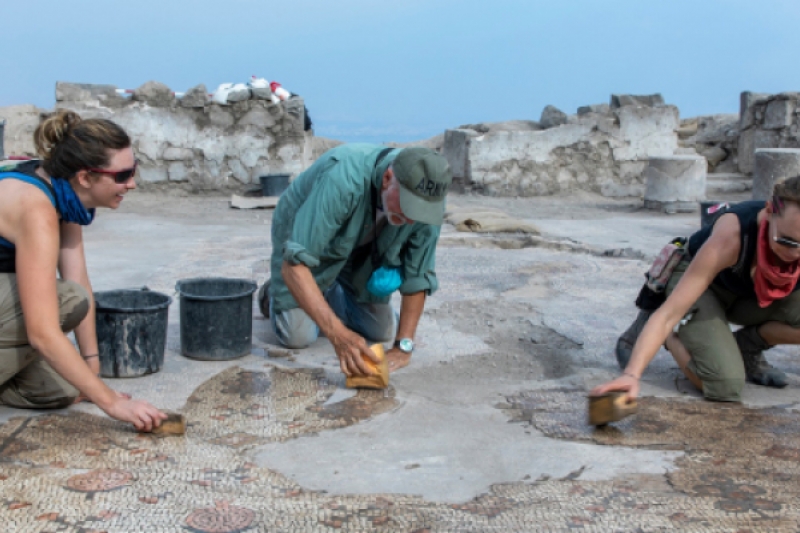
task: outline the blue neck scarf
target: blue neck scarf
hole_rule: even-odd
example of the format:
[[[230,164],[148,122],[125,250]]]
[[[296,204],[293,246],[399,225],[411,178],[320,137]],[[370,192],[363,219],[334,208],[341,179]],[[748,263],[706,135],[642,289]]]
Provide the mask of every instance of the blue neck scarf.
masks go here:
[[[78,197],[68,180],[59,178],[51,178],[51,182],[55,195],[57,207],[60,212],[63,221],[71,223],[76,223],[83,226],[89,225],[93,220],[95,213],[95,209],[86,209]]]

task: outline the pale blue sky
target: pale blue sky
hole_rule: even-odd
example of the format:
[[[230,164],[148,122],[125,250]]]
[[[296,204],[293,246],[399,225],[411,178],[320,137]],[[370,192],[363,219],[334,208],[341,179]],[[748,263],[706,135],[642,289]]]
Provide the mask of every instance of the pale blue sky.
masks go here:
[[[223,82],[246,82],[252,74],[279,82],[305,98],[318,135],[350,141],[403,141],[427,138],[459,124],[519,119],[538,120],[544,105],[552,104],[571,114],[581,105],[608,101],[610,93],[662,93],[667,102],[679,106],[682,117],[716,113],[737,113],[740,91],[776,92],[800,89],[800,71],[795,63],[800,47],[800,3],[796,0],[497,0],[493,2],[466,0],[216,0],[69,0],[0,0],[2,47],[0,58],[0,106],[29,103],[52,108],[56,80],[112,84],[122,88],[135,88],[149,80],[157,80],[180,92],[202,82],[211,91]]]

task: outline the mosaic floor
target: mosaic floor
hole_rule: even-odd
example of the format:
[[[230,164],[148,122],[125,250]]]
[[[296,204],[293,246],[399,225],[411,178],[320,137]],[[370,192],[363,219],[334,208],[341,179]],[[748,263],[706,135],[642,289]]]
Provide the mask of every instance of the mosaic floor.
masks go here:
[[[339,385],[320,370],[284,370],[267,367],[261,373],[234,367],[207,381],[192,394],[183,410],[189,422],[186,437],[161,437],[137,434],[122,423],[83,413],[58,414],[14,419],[0,428],[0,517],[6,531],[45,532],[99,532],[164,531],[210,533],[257,531],[653,531],[676,529],[687,531],[796,531],[800,515],[800,448],[798,414],[777,409],[759,410],[695,401],[643,399],[637,416],[595,432],[585,423],[585,398],[581,391],[553,390],[517,394],[500,406],[515,423],[530,423],[552,438],[593,441],[597,444],[682,449],[687,453],[666,477],[649,476],[606,482],[581,482],[578,472],[563,479],[541,479],[493,486],[489,492],[471,501],[449,506],[410,495],[385,494],[337,496],[306,490],[277,472],[258,467],[249,458],[249,453],[260,444],[341,428],[396,409],[393,391],[361,391],[355,396],[331,405],[324,404]],[[733,439],[719,439],[722,434],[737,436]]]
[[[493,397],[483,405],[503,423],[530,425],[531,443],[539,431],[554,439],[587,443],[626,456],[634,448],[683,451],[672,470],[656,475],[633,475],[602,481],[587,481],[582,470],[493,485],[477,498],[454,504],[408,494],[335,494],[311,490],[287,477],[281,467],[261,468],[254,459],[261,445],[317,435],[342,436],[332,431],[404,415],[394,392],[363,391],[338,403],[327,403],[343,384],[337,373],[314,369],[279,369],[257,362],[221,372],[197,388],[179,410],[189,421],[186,437],[160,437],[135,434],[129,426],[73,409],[69,413],[14,418],[0,428],[0,532],[147,532],[218,533],[280,531],[504,532],[509,531],[799,531],[800,414],[788,408],[754,409],[682,399],[642,399],[637,416],[596,432],[586,424],[585,388],[529,391],[551,379],[566,387],[582,381],[576,373],[587,367],[617,370],[607,348],[632,317],[630,280],[641,278],[641,263],[533,248],[514,251],[454,247],[436,259],[443,288],[425,309],[431,317],[420,325],[422,354],[431,360],[404,375],[408,382],[416,371],[431,376],[432,388],[440,375],[450,376],[451,400],[465,389],[487,381],[525,392]],[[178,260],[164,265],[145,279],[150,288],[174,295],[175,280],[209,274],[264,280],[269,251],[265,236],[241,235],[232,232],[196,243]],[[147,397],[159,405],[173,396],[162,390],[180,385],[180,375],[163,373]],[[776,359],[793,380],[789,388],[799,386],[800,363],[789,353]],[[650,366],[648,378],[675,371],[669,358]],[[173,327],[167,348],[178,353],[178,338]],[[177,324],[177,305],[171,306],[171,324]],[[255,333],[264,332],[263,321],[255,320]],[[183,391],[178,402],[163,405],[180,406],[187,396]],[[532,455],[547,453],[530,445]]]

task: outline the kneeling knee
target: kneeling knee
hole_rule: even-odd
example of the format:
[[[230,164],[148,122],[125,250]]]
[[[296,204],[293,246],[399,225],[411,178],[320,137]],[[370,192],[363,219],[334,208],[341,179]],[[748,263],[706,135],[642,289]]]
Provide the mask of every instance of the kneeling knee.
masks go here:
[[[279,342],[285,347],[293,349],[301,349],[309,346],[317,340],[317,335],[312,336],[304,335],[281,336],[279,333],[278,338]]]
[[[723,402],[741,402],[741,392],[744,386],[744,378],[739,376],[710,380],[703,380],[703,392],[704,396],[707,400]]]
[[[87,316],[90,308],[90,301],[88,293],[82,286],[75,282],[66,280],[60,282],[59,293],[59,310],[61,326],[62,331],[69,332],[75,329]]]
[[[78,397],[78,394],[77,394],[55,398],[49,402],[48,407],[49,408],[59,409],[68,407],[71,405],[73,405]]]

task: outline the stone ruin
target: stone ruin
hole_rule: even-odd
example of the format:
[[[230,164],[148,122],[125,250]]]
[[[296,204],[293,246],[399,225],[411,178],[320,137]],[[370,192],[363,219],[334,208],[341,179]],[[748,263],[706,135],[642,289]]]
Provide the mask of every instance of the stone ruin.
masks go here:
[[[468,125],[446,131],[442,151],[453,169],[456,187],[465,190],[476,190],[485,194],[505,196],[533,196],[554,194],[579,189],[596,192],[609,196],[641,196],[644,190],[642,177],[650,157],[672,155],[679,151],[677,131],[680,125],[678,107],[665,104],[661,95],[612,95],[610,103],[580,107],[576,115],[568,115],[553,106],[546,106],[539,121],[518,121],[506,127],[489,124]]]
[[[742,92],[741,97],[739,132],[738,142],[739,158],[739,172],[746,174],[752,174],[755,169],[755,153],[757,149],[772,148],[800,148],[800,121],[798,121],[800,93],[794,92],[788,92],[772,95],[762,93]]]
[[[58,82],[56,88],[56,109],[72,109],[85,118],[109,118],[120,124],[131,136],[135,153],[140,162],[140,180],[144,183],[186,183],[194,190],[221,189],[258,182],[259,176],[274,173],[297,174],[310,164],[311,152],[310,144],[311,132],[304,132],[304,102],[298,96],[275,104],[270,99],[252,98],[223,105],[211,101],[204,85],[195,86],[179,98],[166,86],[157,82],[147,82],[127,97],[113,85],[95,85]],[[0,110],[0,117],[6,117],[17,126],[6,130],[6,154],[33,156],[32,134],[42,112],[33,106],[17,106]]]
[[[661,95],[611,95],[610,102],[580,107],[572,116],[549,104],[538,119],[464,125],[427,140],[389,146],[427,146],[442,152],[454,170],[454,189],[503,196],[535,196],[585,190],[608,196],[651,196],[645,203],[653,206],[679,203],[685,208],[707,197],[724,198],[727,193],[752,190],[758,152],[768,149],[800,149],[799,93],[789,92],[774,95],[742,92],[740,114],[702,116],[680,120],[677,107],[665,103]],[[260,94],[225,106],[212,102],[201,84],[179,97],[163,84],[150,81],[126,96],[114,86],[78,84],[59,82],[56,87],[56,108],[72,109],[87,117],[108,117],[120,123],[131,135],[141,166],[141,183],[181,184],[195,190],[218,190],[257,182],[260,175],[275,173],[297,174],[309,166],[320,154],[340,141],[313,137],[312,131],[303,132],[304,106],[300,97],[277,103]],[[32,133],[44,111],[30,105],[0,108],[0,121],[5,120],[5,154],[33,156]],[[800,156],[791,151],[761,156],[765,168],[762,188],[768,188],[778,170],[800,165]],[[672,171],[678,183],[665,178]]]

